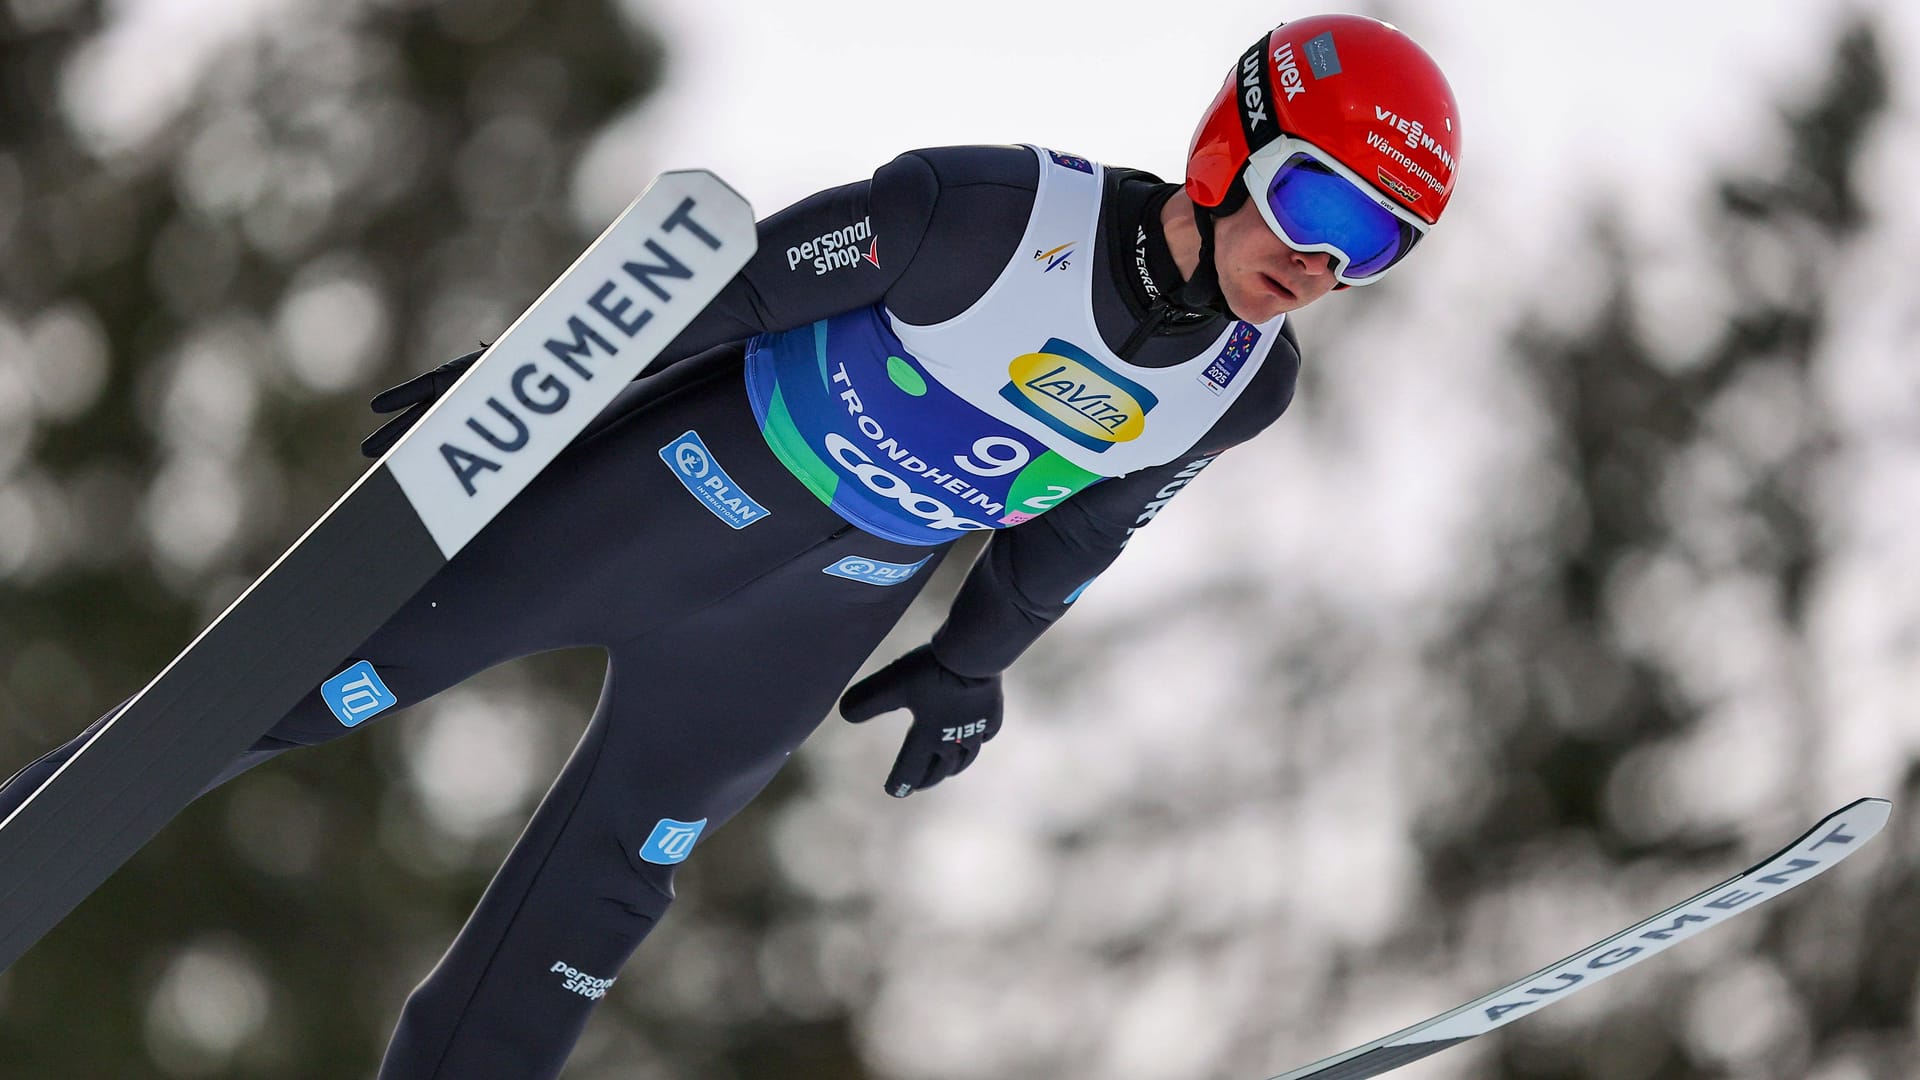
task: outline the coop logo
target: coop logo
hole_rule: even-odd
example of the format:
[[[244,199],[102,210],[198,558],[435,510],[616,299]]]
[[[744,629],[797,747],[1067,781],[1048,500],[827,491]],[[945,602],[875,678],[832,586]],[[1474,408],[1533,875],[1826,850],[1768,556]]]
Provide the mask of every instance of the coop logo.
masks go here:
[[[1043,273],[1070,267],[1069,259],[1073,255],[1077,242],[1071,242],[1043,251],[1036,251],[1033,258],[1036,263],[1044,263]]]
[[[911,579],[932,556],[911,564],[898,564],[856,556],[843,559],[823,569],[824,574],[877,586],[892,586]]]
[[[804,264],[811,267],[816,277],[830,272],[860,265],[864,261],[879,269],[880,265],[877,250],[877,238],[873,235],[869,216],[857,223],[823,234],[801,244],[788,247],[786,253],[790,271],[794,271]]]
[[[739,489],[733,480],[713,459],[709,451],[695,431],[690,430],[659,450],[660,457],[669,465],[680,482],[705,505],[707,509],[734,529],[741,529],[768,515],[769,511]]]
[[[892,500],[928,528],[938,530],[971,531],[990,529],[991,525],[961,516],[944,502],[914,489],[907,481],[875,464],[871,458],[840,433],[829,431],[822,440],[832,460],[860,481],[868,490],[881,497]],[[956,491],[993,514],[1000,514],[1005,507],[958,478],[947,477],[961,485]],[[948,475],[930,467],[920,475]],[[908,461],[919,461],[909,456]]]
[[[395,705],[398,699],[386,686],[369,662],[360,661],[322,685],[320,694],[331,711],[344,726],[353,727]]]
[[[1132,441],[1144,431],[1146,414],[1159,403],[1149,390],[1115,373],[1080,348],[1059,339],[1049,339],[1040,351],[1016,357],[1009,366],[1010,381],[1000,390],[1001,397],[1079,445],[1096,452],[1105,452],[1112,444]]]
[[[639,857],[648,862],[660,865],[673,865],[683,862],[690,854],[707,821],[705,818],[692,822],[685,822],[663,817],[656,825],[648,839],[639,852]]]
[[[1273,61],[1280,78],[1280,85],[1289,103],[1297,96],[1305,92],[1306,88],[1298,68],[1292,45],[1289,41],[1274,52]]]
[[[602,999],[618,978],[598,978],[585,973],[563,962],[557,962],[549,969],[549,973],[561,976],[563,990],[578,994],[590,1000]]]

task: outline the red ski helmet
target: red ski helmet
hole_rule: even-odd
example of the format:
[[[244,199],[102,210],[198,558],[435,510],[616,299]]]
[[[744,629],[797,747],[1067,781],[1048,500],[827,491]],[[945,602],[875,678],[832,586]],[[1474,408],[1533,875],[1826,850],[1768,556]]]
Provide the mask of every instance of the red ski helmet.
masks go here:
[[[1207,111],[1190,145],[1185,188],[1197,205],[1214,208],[1226,203],[1250,156],[1284,134],[1310,144],[1360,177],[1399,207],[1429,225],[1437,222],[1452,192],[1460,140],[1458,109],[1446,78],[1430,55],[1395,26],[1364,16],[1337,14],[1309,17],[1281,24],[1245,52]]]

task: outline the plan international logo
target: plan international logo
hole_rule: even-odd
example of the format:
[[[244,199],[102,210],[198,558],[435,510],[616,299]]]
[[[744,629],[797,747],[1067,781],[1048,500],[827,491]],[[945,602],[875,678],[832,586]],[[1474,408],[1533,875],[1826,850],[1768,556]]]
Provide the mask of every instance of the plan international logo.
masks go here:
[[[1144,430],[1144,418],[1159,402],[1149,390],[1117,374],[1082,349],[1053,337],[1037,352],[1016,357],[1009,366],[1010,381],[999,392],[1004,399],[1081,446],[1096,452],[1105,452],[1113,444],[1135,440]]]
[[[729,475],[714,461],[710,452],[696,432],[691,429],[659,451],[660,457],[672,468],[677,479],[717,517],[734,529],[741,529],[768,515],[769,511],[741,490]]]

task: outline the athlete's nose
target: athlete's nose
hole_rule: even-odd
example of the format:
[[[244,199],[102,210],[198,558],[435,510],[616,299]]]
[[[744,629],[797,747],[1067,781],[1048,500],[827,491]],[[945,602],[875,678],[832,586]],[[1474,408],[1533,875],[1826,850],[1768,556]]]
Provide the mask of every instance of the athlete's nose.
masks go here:
[[[1310,274],[1317,276],[1331,272],[1331,254],[1326,252],[1308,252],[1292,251],[1293,262]]]

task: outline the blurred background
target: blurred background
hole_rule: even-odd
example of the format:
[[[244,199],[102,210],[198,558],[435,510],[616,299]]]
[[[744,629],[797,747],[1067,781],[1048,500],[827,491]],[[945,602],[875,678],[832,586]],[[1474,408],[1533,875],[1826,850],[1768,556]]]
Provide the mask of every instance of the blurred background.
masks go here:
[[[706,843],[681,875],[681,899],[603,1004],[566,1074],[580,1080],[1258,1080],[1452,1007],[1735,873],[1855,795],[1897,800],[1887,835],[1821,881],[1538,1016],[1395,1075],[1422,1078],[1891,1080],[1920,1074],[1920,375],[1909,346],[1919,329],[1920,15],[1910,4],[1754,0],[1744,5],[1471,0],[1357,8],[1401,23],[1450,71],[1466,123],[1460,188],[1446,221],[1400,274],[1302,314],[1306,372],[1289,416],[1206,473],[1010,675],[1007,729],[965,778],[900,804],[880,791],[900,731],[827,723],[763,799]],[[707,166],[768,211],[923,145],[1031,141],[1179,179],[1190,129],[1241,48],[1293,10],[1264,3],[978,2],[950,11],[870,0],[770,5],[733,0],[0,0],[0,775],[9,774],[141,686],[359,474],[368,395],[495,336],[658,170]],[[602,661],[586,653],[545,656],[495,671],[354,739],[282,759],[203,799],[0,981],[0,1074],[9,1080],[370,1078],[403,997],[444,949],[588,717]],[[946,596],[934,588],[875,662],[925,639]]]

